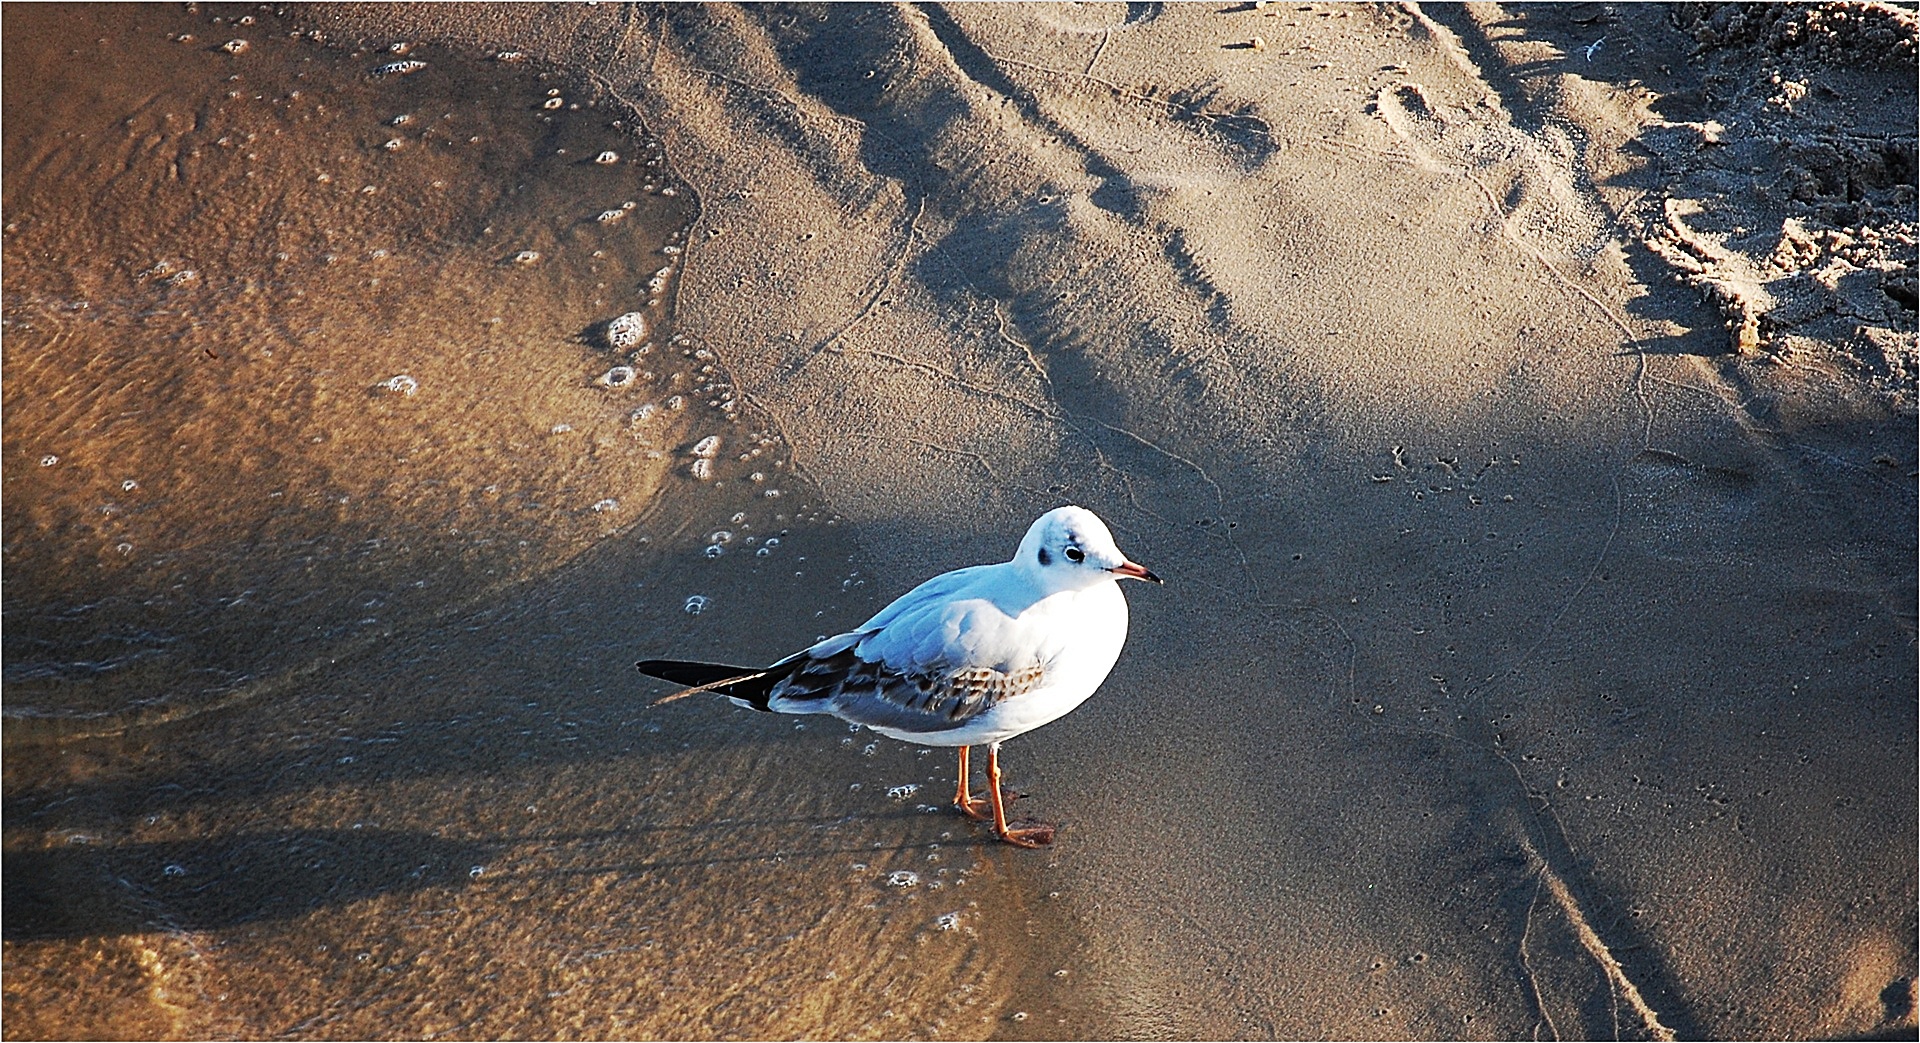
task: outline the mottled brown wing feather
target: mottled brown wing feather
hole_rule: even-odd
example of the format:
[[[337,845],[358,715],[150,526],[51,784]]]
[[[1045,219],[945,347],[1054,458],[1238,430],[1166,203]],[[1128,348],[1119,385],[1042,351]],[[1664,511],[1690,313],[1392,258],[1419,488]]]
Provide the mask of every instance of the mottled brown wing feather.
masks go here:
[[[902,674],[880,663],[862,661],[851,648],[824,658],[803,658],[791,664],[787,676],[773,684],[769,697],[792,702],[822,702],[838,716],[856,723],[932,733],[955,728],[1004,700],[1037,688],[1044,673],[1038,665],[1011,672],[980,668],[938,673]]]

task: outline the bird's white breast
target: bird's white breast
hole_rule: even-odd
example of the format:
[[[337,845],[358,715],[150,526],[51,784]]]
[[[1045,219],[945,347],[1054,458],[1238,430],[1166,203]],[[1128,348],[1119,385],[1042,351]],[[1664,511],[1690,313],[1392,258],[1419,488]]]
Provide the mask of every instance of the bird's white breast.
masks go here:
[[[1035,645],[1045,670],[1041,687],[1001,702],[959,728],[935,733],[915,733],[880,727],[873,729],[894,738],[931,745],[954,746],[999,742],[1047,724],[1076,708],[1096,691],[1117,660],[1128,632],[1127,602],[1117,583],[1109,580],[1078,591],[1060,591],[1030,605],[1014,622]]]

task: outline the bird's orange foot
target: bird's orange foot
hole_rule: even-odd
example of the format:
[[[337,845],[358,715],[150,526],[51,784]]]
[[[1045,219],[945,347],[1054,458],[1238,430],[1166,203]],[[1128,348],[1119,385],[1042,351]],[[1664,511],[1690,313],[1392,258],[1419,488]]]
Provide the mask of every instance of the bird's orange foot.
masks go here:
[[[974,798],[970,796],[963,801],[957,798],[954,805],[963,815],[976,820],[987,821],[992,819],[992,806],[990,800],[983,798]],[[1003,789],[1001,793],[1003,807],[1026,795]]]
[[[1026,848],[1036,848],[1052,844],[1057,832],[1057,827],[1050,824],[1029,821],[1017,826],[1010,823],[1000,837],[1005,842]]]

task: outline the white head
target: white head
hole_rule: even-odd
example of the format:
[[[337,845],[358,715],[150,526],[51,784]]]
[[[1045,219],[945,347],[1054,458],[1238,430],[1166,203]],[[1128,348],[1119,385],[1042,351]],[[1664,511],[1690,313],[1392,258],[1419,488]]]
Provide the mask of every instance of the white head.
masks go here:
[[[1162,580],[1147,569],[1129,560],[1117,547],[1107,526],[1092,512],[1077,506],[1061,506],[1041,516],[1028,530],[1012,563],[1048,590],[1075,590],[1118,578],[1136,578],[1158,583]]]

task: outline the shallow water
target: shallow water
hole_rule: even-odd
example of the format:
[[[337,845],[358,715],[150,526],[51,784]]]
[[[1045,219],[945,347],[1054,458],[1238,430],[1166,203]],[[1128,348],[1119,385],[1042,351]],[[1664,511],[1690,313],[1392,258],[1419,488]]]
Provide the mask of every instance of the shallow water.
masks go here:
[[[583,85],[510,54],[347,50],[258,9],[10,8],[5,57],[5,409],[6,1015],[11,1036],[964,1036],[1059,1031],[1060,1018],[1009,1021],[1008,961],[1047,958],[1046,931],[1004,883],[1024,870],[943,810],[951,755],[847,733],[837,722],[645,707],[656,687],[631,673],[644,654],[770,657],[882,605],[833,521],[790,474],[784,446],[740,407],[712,353],[673,327],[676,266],[695,207],[657,144]],[[648,335],[615,349],[609,320],[641,313]]]
[[[334,51],[261,13],[223,19],[153,10],[64,9],[16,14],[8,33],[6,303],[6,660],[10,719],[91,718],[178,709],[278,676],[546,569],[630,524],[697,439],[728,428],[728,392],[688,346],[669,342],[673,261],[691,206],[664,174],[659,149],[572,84],[527,65],[404,47],[383,54]],[[627,310],[647,314],[655,334],[629,359],[605,343],[604,323]],[[593,382],[630,361],[634,382],[614,390]],[[100,81],[91,67],[107,53],[127,74]]]

